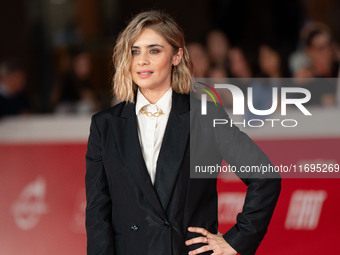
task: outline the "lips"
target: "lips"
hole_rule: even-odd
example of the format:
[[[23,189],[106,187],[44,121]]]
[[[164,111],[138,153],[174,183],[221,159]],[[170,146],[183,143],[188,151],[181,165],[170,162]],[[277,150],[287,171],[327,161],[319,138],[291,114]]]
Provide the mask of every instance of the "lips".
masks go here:
[[[143,71],[138,71],[137,73],[139,77],[145,79],[143,78],[147,78],[150,77],[153,73],[152,71],[146,70],[141,70]]]

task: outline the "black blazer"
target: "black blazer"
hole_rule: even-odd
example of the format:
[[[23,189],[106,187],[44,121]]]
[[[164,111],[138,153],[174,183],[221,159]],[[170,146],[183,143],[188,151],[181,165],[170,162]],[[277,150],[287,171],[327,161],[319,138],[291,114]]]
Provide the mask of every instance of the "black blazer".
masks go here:
[[[96,254],[109,255],[183,255],[205,244],[198,244],[187,247],[184,241],[200,235],[186,231],[188,226],[202,227],[215,234],[218,230],[216,178],[205,179],[190,178],[190,103],[188,95],[181,95],[173,92],[172,106],[157,163],[155,182],[152,186],[143,158],[137,131],[137,120],[135,112],[135,104],[123,102],[107,110],[94,115],[91,124],[86,157],[86,189],[87,205],[86,210],[87,254],[92,255]],[[237,222],[224,236],[227,242],[241,254],[254,254],[265,234],[280,192],[280,179],[251,178],[252,176],[242,176],[242,180],[248,187],[243,211],[237,217]],[[217,130],[226,142],[215,141],[212,133],[199,141],[203,144],[213,141],[213,146],[209,146],[209,151],[214,153],[220,163],[223,157],[227,162],[236,165],[270,163],[265,154],[243,133],[238,128],[226,126]],[[227,116],[224,110],[215,115]],[[195,107],[191,106],[191,112],[199,109]]]

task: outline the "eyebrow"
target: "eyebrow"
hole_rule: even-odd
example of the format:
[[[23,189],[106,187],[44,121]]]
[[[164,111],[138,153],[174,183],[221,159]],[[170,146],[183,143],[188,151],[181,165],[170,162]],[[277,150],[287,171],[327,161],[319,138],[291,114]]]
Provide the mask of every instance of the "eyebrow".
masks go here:
[[[151,44],[146,47],[148,48],[156,47],[160,47],[164,48],[165,47],[159,44]],[[138,46],[133,46],[130,48],[141,48]]]

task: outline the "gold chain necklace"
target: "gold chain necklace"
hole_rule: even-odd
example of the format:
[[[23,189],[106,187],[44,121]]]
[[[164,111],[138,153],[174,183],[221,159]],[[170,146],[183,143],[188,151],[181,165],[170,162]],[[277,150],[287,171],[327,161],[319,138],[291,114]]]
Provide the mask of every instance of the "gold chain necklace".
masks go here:
[[[158,111],[154,113],[149,112],[145,110],[145,106],[140,109],[140,113],[145,114],[149,117],[158,117],[164,114],[162,110],[161,109]]]

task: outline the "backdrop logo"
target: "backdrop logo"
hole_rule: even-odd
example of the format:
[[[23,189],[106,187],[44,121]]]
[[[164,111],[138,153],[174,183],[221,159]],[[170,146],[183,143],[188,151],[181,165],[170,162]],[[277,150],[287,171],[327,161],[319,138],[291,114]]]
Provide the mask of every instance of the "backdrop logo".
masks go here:
[[[202,115],[206,115],[207,113],[207,96],[206,94],[202,94],[201,97],[201,113]],[[196,82],[210,89],[215,94],[219,101],[221,105],[222,107],[223,105],[221,99],[219,95],[215,89],[211,86],[207,84],[200,82]],[[212,99],[215,105],[216,107],[217,105],[217,103],[212,93],[207,89],[201,87],[197,87],[207,93]]]
[[[281,111],[281,116],[287,115],[287,106],[290,105],[294,106],[300,110],[304,115],[308,116],[312,115],[303,104],[307,103],[311,98],[311,94],[309,90],[299,87],[284,87],[280,88],[280,94],[279,92],[279,88],[273,86],[272,91],[271,106],[267,109],[256,109],[253,102],[253,87],[247,87],[247,95],[245,96],[242,90],[237,86],[230,84],[215,84],[214,87],[201,82],[196,82],[208,88],[197,87],[207,93],[205,94],[201,94],[201,115],[207,115],[207,94],[210,96],[216,107],[217,103],[214,96],[208,89],[209,89],[214,93],[223,107],[221,99],[215,88],[229,90],[233,99],[233,115],[245,115],[245,106],[248,106],[248,111],[259,118],[244,120],[235,124],[242,124],[243,126],[256,127],[260,127],[264,126],[266,122],[271,124],[273,128],[275,122],[280,122],[283,127],[295,127],[299,123],[294,119],[264,119],[263,116],[267,116],[272,114],[279,108]],[[220,124],[228,124],[233,125],[233,122],[226,119],[214,119],[213,127]],[[292,94],[299,95],[299,97],[291,98],[288,96]]]
[[[23,189],[18,198],[13,205],[12,210],[15,222],[20,229],[24,230],[28,230],[33,228],[39,223],[41,215],[47,213],[47,206],[45,201],[46,189],[46,183],[45,179],[41,177],[37,177],[37,179],[29,184]]]
[[[327,192],[324,190],[296,190],[292,195],[285,223],[285,229],[306,230],[312,230],[318,227],[320,216],[323,208],[323,204],[327,197]]]

